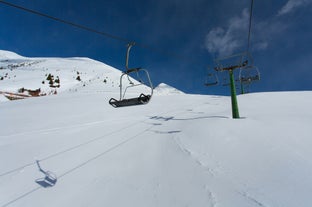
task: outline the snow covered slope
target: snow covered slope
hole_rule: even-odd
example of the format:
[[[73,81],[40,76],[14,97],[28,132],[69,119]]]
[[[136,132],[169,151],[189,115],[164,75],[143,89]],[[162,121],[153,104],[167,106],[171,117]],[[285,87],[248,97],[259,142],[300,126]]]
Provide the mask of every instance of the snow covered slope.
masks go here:
[[[0,60],[15,59],[22,59],[25,58],[13,52],[9,51],[0,50]]]
[[[282,92],[250,94],[237,97],[242,118],[235,120],[231,118],[230,97],[182,94],[154,96],[148,105],[121,108],[115,109],[107,103],[110,97],[119,95],[118,90],[104,91],[95,83],[77,89],[76,93],[60,93],[56,96],[47,96],[0,103],[0,206],[129,206],[144,207],[169,206],[256,207],[291,207],[295,206],[309,207],[312,188],[311,134],[312,112],[309,108],[312,104],[312,92]]]
[[[87,58],[29,58],[23,57],[11,52],[0,50],[0,92],[6,92],[17,93],[22,88],[32,90],[41,89],[40,95],[48,95],[63,92],[74,92],[78,90],[90,90],[115,91],[119,91],[119,79],[121,72],[114,68],[103,63]],[[52,77],[51,80],[47,77]]]

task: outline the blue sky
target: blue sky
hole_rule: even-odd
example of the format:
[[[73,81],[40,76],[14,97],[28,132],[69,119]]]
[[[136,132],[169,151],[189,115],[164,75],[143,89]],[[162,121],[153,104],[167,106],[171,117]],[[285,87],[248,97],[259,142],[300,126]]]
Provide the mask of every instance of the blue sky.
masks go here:
[[[214,67],[214,58],[246,51],[247,42],[250,0],[118,0],[45,0],[8,0],[8,2],[32,9],[59,18],[127,39],[148,47],[148,49],[139,46],[132,49],[130,65],[143,67],[148,69],[155,85],[164,82],[188,93],[213,94],[230,95],[229,88],[223,86],[205,87],[204,83],[208,67]],[[311,78],[312,74],[310,67],[312,63],[312,0],[254,0],[254,4],[250,51],[261,74],[261,81],[253,83],[250,87],[250,92],[271,91],[312,90]],[[13,51],[27,57],[71,57],[76,56],[87,57],[101,61],[120,69],[124,69],[126,43],[56,22],[52,20],[19,10],[0,3],[0,49]],[[225,74],[219,74],[220,82]],[[162,52],[155,52],[154,49]]]

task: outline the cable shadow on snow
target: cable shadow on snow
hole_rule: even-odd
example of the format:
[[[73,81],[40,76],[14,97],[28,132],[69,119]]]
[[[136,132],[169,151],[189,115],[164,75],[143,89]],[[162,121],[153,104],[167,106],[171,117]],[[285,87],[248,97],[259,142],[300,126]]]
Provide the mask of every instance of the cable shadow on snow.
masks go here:
[[[157,134],[173,134],[180,133],[183,131],[179,130],[175,130],[165,131],[155,130],[151,130],[151,132],[153,132]]]
[[[17,197],[1,206],[1,207],[5,207],[10,205],[15,202],[26,197],[31,194],[41,189],[46,186],[47,187],[51,187],[55,185],[57,181],[57,178],[52,172],[43,170],[40,165],[38,160],[36,162],[40,172],[44,173],[46,175],[50,175],[52,177],[46,178],[46,176],[44,178],[38,179],[36,181],[40,186],[33,189]],[[146,129],[123,141],[115,145],[110,148],[91,158],[74,167],[69,170],[58,176],[58,180],[69,174],[84,166],[93,161],[103,156],[121,146],[139,137],[143,134],[151,129],[153,127],[150,127]]]
[[[174,119],[174,117],[172,116],[167,117],[161,116],[154,116],[150,117],[150,119],[155,120],[168,121]]]
[[[140,122],[132,124],[131,124],[127,126],[113,131],[105,134],[101,136],[93,138],[93,139],[87,141],[73,146],[61,151],[55,153],[43,158],[40,160],[38,161],[43,161],[48,160],[55,157],[63,154],[74,150],[78,148],[83,147],[96,141],[101,140],[110,136],[123,130],[125,130],[134,126],[138,124]],[[34,161],[10,170],[2,173],[0,171],[0,177],[5,176],[29,166],[35,165]],[[155,125],[161,125],[159,122],[159,124],[155,123]]]

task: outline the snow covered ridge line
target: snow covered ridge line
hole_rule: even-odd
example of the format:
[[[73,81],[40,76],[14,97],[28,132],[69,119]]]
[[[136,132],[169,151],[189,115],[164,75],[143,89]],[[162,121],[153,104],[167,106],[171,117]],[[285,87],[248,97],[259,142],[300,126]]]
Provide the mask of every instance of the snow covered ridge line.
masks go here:
[[[0,50],[0,60],[3,59],[17,59],[26,58],[15,53],[10,51]]]
[[[164,83],[160,83],[154,90],[155,94],[160,95],[178,95],[185,94],[185,93],[175,88]]]
[[[4,50],[0,50],[0,61],[5,61],[12,60],[23,59],[27,60],[28,59],[51,59],[55,58],[66,59],[71,59],[86,60],[90,60],[97,61],[92,59],[91,59],[87,57],[69,57],[65,58],[57,57],[30,57],[22,56],[14,52]]]

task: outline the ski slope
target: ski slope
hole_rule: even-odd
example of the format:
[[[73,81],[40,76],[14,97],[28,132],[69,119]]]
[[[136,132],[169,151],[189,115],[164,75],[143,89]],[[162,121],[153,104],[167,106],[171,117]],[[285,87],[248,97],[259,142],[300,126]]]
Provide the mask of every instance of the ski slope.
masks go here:
[[[134,206],[139,207],[168,206],[195,206],[228,207],[232,206],[249,207],[277,207],[310,206],[310,193],[312,189],[312,163],[309,159],[312,155],[310,147],[312,143],[310,134],[312,95],[312,91],[259,93],[238,96],[241,119],[231,119],[230,97],[185,94],[163,83],[157,88],[151,101],[148,105],[121,108],[115,109],[107,103],[110,98],[118,96],[118,87],[108,87],[100,81],[92,81],[87,86],[72,85],[56,95],[46,96],[13,101],[0,102],[0,206]],[[90,80],[97,80],[97,74],[106,67],[96,62],[101,69],[94,74],[88,73]],[[52,183],[44,177],[48,172],[56,179]],[[111,68],[110,77],[118,76],[120,72]],[[85,64],[94,64],[92,60],[84,60]],[[22,77],[17,82],[28,83]],[[45,66],[52,70],[45,60]],[[1,85],[1,90],[9,90]],[[59,64],[58,60],[54,58],[55,64]],[[61,69],[59,76],[64,76]],[[67,60],[61,63],[64,67]],[[70,62],[68,67],[74,63]],[[32,72],[37,74],[38,70]]]

